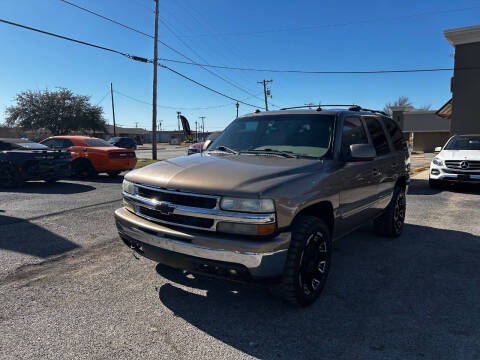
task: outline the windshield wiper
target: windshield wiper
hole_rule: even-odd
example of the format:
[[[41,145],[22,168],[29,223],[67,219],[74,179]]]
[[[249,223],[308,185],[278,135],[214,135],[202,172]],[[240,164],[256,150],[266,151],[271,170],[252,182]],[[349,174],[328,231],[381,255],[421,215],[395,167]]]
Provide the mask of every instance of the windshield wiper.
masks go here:
[[[233,154],[237,155],[239,152],[228,147],[224,146],[219,146],[216,148],[211,150],[211,151],[215,151],[217,150]]]
[[[293,152],[289,151],[285,151],[277,150],[269,148],[265,148],[267,149],[250,149],[244,152],[247,153],[262,153],[278,155],[283,156],[289,158],[295,158],[297,157]]]

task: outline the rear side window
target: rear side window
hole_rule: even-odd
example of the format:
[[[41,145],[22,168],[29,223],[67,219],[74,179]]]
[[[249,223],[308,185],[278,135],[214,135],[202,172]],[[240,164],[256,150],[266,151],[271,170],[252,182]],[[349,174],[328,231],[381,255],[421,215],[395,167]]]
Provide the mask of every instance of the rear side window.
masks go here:
[[[395,150],[400,151],[406,150],[405,149],[405,142],[403,134],[395,121],[389,118],[383,118],[384,123],[393,143]]]
[[[347,117],[344,122],[342,134],[342,156],[348,156],[350,152],[350,145],[355,144],[368,144],[368,139],[364,128],[360,119],[356,117]]]
[[[95,138],[90,138],[92,139],[86,139],[85,142],[86,142],[88,146],[95,147],[112,147],[112,144],[104,140]]]
[[[63,143],[64,145],[64,139],[54,138],[55,139],[50,139],[42,142],[42,144],[53,149],[60,149],[64,148]]]
[[[63,140],[63,148],[68,148],[74,146],[73,142],[71,140],[67,139],[63,139],[62,142]]]
[[[381,156],[389,153],[390,151],[387,139],[383,129],[378,119],[371,117],[364,117],[365,121],[370,134],[372,139],[372,141],[377,153],[377,156]]]

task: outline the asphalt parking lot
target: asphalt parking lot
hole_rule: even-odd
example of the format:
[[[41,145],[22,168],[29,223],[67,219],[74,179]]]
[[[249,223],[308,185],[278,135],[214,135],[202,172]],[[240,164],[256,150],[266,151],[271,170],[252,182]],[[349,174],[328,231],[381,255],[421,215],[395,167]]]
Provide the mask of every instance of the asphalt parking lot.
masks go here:
[[[208,279],[167,269],[143,258],[138,259],[118,240],[112,215],[120,203],[120,178],[99,177],[93,181],[63,181],[53,186],[39,182],[31,183],[14,192],[0,191],[0,359],[92,359],[173,358],[218,359],[222,358],[303,359],[480,359],[480,308],[477,303],[480,292],[480,225],[478,218],[480,191],[478,187],[462,187],[445,190],[432,190],[428,187],[427,172],[415,176],[409,191],[407,217],[404,234],[398,240],[385,239],[372,234],[368,225],[336,243],[332,268],[323,296],[312,306],[305,309],[293,309],[274,298],[263,288]]]

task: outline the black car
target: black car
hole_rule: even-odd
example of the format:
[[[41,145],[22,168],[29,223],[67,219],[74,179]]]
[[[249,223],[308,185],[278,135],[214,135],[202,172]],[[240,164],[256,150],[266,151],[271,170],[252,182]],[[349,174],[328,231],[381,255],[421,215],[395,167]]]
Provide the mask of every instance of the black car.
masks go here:
[[[133,138],[129,137],[114,137],[110,139],[109,138],[108,142],[113,145],[120,148],[124,148],[136,150],[137,146],[136,142]]]
[[[47,182],[53,182],[70,176],[71,168],[71,155],[69,151],[53,150],[44,145],[23,139],[0,138],[0,187],[13,187],[20,186],[24,181],[31,180],[44,180]]]

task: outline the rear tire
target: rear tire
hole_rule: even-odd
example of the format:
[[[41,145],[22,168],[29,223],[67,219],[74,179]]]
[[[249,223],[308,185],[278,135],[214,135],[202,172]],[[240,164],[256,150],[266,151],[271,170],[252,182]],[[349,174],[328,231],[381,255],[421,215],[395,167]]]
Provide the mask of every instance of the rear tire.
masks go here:
[[[78,159],[73,162],[72,167],[72,175],[77,178],[82,179],[90,178],[91,177],[95,174],[95,170],[93,166],[89,160],[85,159]]]
[[[21,186],[23,182],[21,175],[17,168],[11,164],[7,163],[3,163],[5,164],[0,164],[0,187],[9,188],[15,188]]]
[[[406,211],[406,197],[405,188],[396,185],[392,199],[390,203],[381,216],[374,220],[374,228],[377,233],[383,236],[394,238],[400,236],[403,230]]]
[[[293,225],[291,241],[287,256],[284,272],[282,278],[281,283],[273,288],[275,293],[291,305],[304,307],[313,303],[320,295],[324,287],[329,271],[332,253],[332,244],[330,230],[324,221],[318,218],[311,216],[300,216],[295,221]]]

